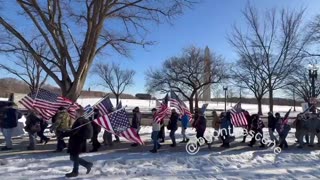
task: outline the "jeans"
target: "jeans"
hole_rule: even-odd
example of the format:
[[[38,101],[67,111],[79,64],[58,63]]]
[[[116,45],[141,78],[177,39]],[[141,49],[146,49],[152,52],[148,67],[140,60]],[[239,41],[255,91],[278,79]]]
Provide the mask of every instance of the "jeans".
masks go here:
[[[272,128],[267,129],[269,130],[269,134],[271,142],[272,141],[274,141],[278,142],[277,138],[275,137],[274,132]]]
[[[79,157],[79,154],[72,154],[74,155],[70,155],[70,160],[74,162],[73,165],[73,171],[74,173],[78,173],[79,169],[79,165],[83,166],[83,167],[87,168],[91,165],[93,164]]]
[[[13,128],[2,128],[2,132],[5,139],[7,149],[8,148],[12,148],[12,136]]]
[[[29,147],[34,149],[35,148],[36,140],[36,133],[30,133],[29,131],[28,135],[29,133]]]
[[[177,130],[171,130],[170,133],[170,137],[172,141],[172,144],[175,145],[176,145],[175,132]]]
[[[186,128],[182,127],[181,128],[181,133],[183,137],[183,141],[187,140],[188,139],[186,135]]]
[[[160,144],[158,140],[159,131],[153,131],[151,135],[151,137],[153,141],[154,147],[153,145],[153,150],[157,150],[160,146]]]

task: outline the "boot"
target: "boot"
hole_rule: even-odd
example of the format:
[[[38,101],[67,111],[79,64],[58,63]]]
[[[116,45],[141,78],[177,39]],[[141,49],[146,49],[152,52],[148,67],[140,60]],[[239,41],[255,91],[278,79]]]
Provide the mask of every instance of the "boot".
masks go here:
[[[72,172],[65,175],[65,176],[69,178],[73,177],[77,177],[78,175],[78,173],[74,172]]]
[[[94,164],[90,163],[87,168],[86,174],[89,174],[93,166],[93,165]]]

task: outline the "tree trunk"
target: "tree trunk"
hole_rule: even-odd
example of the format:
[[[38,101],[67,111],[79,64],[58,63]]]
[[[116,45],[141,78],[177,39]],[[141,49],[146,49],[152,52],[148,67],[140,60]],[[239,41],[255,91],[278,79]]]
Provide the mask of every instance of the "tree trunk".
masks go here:
[[[258,107],[258,114],[261,115],[262,115],[262,97],[258,97],[257,99]]]
[[[198,102],[199,101],[198,98],[198,92],[196,90],[195,97],[195,109],[199,109]]]
[[[272,88],[269,88],[269,111],[272,112],[273,112],[273,92]]]
[[[116,100],[116,108],[118,106],[119,102],[119,97],[120,95],[119,94],[115,94]]]
[[[192,96],[189,100],[189,109],[192,114],[193,112],[193,100]]]
[[[81,75],[79,75],[77,79],[76,79],[72,82],[69,78],[69,76],[62,76],[62,81],[61,81],[57,84],[60,86],[62,94],[62,96],[67,98],[75,102],[81,94],[83,88],[87,75],[88,69],[90,66],[90,64],[88,64],[88,66],[83,70]]]

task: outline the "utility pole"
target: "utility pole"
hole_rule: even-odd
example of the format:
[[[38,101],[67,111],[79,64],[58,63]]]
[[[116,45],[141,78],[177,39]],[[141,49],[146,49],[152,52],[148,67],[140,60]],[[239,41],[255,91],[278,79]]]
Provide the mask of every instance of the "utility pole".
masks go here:
[[[223,89],[225,92],[225,111],[226,113],[227,100],[227,92],[228,88],[227,87],[223,87]]]
[[[295,94],[295,89],[293,87],[293,103],[294,107],[293,111],[296,112],[296,107]]]

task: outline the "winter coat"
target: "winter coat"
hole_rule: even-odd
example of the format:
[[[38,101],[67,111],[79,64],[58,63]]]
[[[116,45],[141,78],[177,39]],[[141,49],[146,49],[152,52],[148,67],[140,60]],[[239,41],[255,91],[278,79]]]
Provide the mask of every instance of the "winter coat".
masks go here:
[[[152,129],[153,133],[155,131],[160,131],[161,126],[160,123],[156,122],[155,117],[154,115],[152,123]]]
[[[33,126],[37,124],[38,122],[40,127],[40,125],[42,120],[33,113],[30,113],[26,118],[25,126],[25,130],[29,133],[36,133],[32,131],[31,128]]]
[[[188,115],[184,114],[181,118],[182,119],[178,119],[181,121],[182,127],[182,128],[186,129],[188,126],[189,121],[190,119]]]
[[[216,112],[214,110],[213,112],[213,116],[212,127],[216,130],[218,130],[220,127],[221,121]]]
[[[2,112],[2,119],[0,121],[0,127],[6,129],[13,128],[17,127],[18,123],[18,121],[22,116],[21,112],[14,108],[10,107],[8,108],[4,108]]]
[[[199,132],[204,132],[206,129],[206,118],[202,115],[200,116],[199,116],[195,125],[196,131]]]
[[[264,124],[262,120],[258,117],[254,118],[255,117],[252,117],[251,130],[256,131],[262,131],[263,127],[264,129]]]
[[[226,116],[221,120],[221,126],[220,126],[222,130],[222,133],[224,133],[223,135],[229,135],[228,136],[233,133],[233,126],[231,122],[231,119]],[[225,133],[226,131],[228,133],[226,134]],[[229,130],[230,128],[230,132]]]
[[[85,136],[87,130],[87,126],[83,126],[77,129],[76,128],[80,126],[89,122],[88,120],[82,117],[81,117],[77,119],[72,126],[71,130],[62,133],[62,136],[66,137],[69,136],[68,153],[70,153],[72,155],[76,155],[86,151],[86,140],[87,138]]]
[[[139,112],[135,112],[133,115],[132,123],[131,127],[137,129],[141,126],[141,113]]]
[[[52,129],[56,131],[56,133],[62,132],[68,130],[72,125],[71,117],[70,116],[67,111],[60,111],[56,113],[52,119],[53,119],[54,124],[52,125]]]
[[[276,119],[273,115],[269,115],[268,118],[268,128],[271,128],[273,131],[276,127],[277,120]]]
[[[177,127],[177,123],[179,119],[179,114],[177,113],[172,113],[170,117],[170,119],[168,123],[167,128],[170,130],[177,130],[178,126]]]

